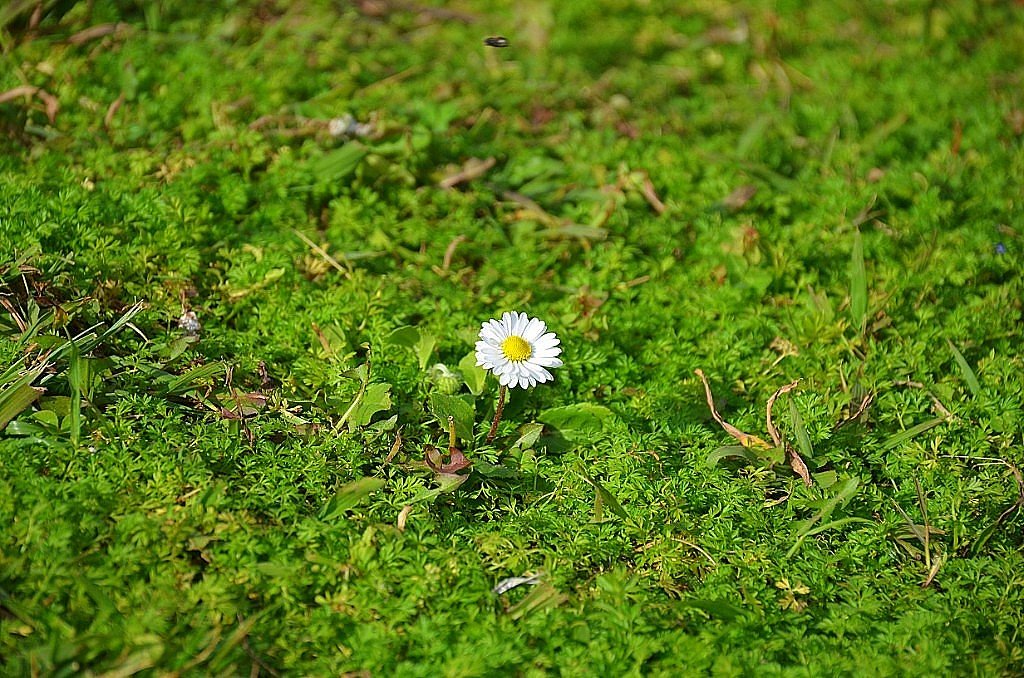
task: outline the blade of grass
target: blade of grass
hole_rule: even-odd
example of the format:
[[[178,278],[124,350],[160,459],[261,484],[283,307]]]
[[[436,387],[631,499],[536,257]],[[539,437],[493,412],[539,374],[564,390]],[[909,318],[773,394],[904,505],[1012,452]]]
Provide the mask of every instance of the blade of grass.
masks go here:
[[[853,247],[850,264],[850,300],[851,317],[853,324],[861,334],[865,331],[867,320],[867,277],[864,257],[862,237],[859,229],[855,229]]]
[[[947,343],[966,383],[973,396],[977,397],[981,392],[981,386],[975,373],[962,354],[951,341],[947,339]]]
[[[73,445],[77,446],[80,440],[81,426],[81,407],[83,380],[83,359],[75,343],[71,341],[68,358],[68,380],[70,391],[69,434]]]
[[[789,406],[790,416],[796,437],[797,446],[805,459],[813,460],[813,448],[802,417],[794,402],[791,398],[788,402]]]
[[[802,544],[807,538],[828,530],[838,527],[845,524],[856,523],[870,523],[871,521],[867,519],[858,517],[847,517],[825,523],[815,528],[801,534],[786,555],[786,559],[790,558],[798,551]]]
[[[625,520],[629,517],[627,513],[612,493],[606,489],[603,485],[580,468],[581,475],[589,484],[595,488],[600,503],[594,506],[606,506],[615,515]]]
[[[209,363],[192,369],[168,381],[163,390],[164,395],[179,395],[185,393],[194,388],[201,381],[223,373],[225,371],[225,367],[223,363],[215,362],[217,363]]]
[[[937,417],[921,423],[892,436],[883,443],[883,450],[888,450],[893,448],[906,441],[911,439],[917,435],[931,429],[945,421],[942,417]]]

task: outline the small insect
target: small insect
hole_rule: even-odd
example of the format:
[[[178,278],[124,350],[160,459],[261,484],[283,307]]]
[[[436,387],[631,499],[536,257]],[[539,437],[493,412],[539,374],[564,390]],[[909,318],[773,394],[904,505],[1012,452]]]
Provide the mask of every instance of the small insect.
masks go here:
[[[509,40],[502,36],[492,36],[494,37],[489,37],[484,40],[484,43],[486,46],[498,48],[505,48],[510,45]]]

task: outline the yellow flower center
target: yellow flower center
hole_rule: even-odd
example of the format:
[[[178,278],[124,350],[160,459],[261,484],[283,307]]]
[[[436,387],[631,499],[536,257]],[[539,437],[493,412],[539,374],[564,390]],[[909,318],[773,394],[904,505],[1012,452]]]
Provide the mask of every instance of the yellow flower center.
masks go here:
[[[509,360],[515,362],[521,362],[531,357],[533,351],[529,343],[521,337],[517,336],[510,336],[502,342],[501,349],[505,357]]]

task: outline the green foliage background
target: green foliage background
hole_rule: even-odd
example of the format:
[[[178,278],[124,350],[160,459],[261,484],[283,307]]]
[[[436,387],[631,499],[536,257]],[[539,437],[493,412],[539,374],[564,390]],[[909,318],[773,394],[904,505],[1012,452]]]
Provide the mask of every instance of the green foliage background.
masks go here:
[[[152,674],[446,675],[935,674],[1017,675],[1024,670],[1021,488],[1024,388],[1021,356],[1024,8],[1008,2],[545,2],[96,2],[9,3],[1,12],[0,111],[0,367],[20,376],[47,350],[59,350],[31,382],[47,390],[0,433],[0,668],[9,675]],[[484,445],[497,386],[460,369],[482,321],[514,308],[543,318],[562,339],[565,364],[551,385],[513,393],[495,446]],[[765,402],[783,384],[801,382],[775,406],[775,421],[814,474],[809,488],[790,469],[783,450],[738,449],[711,417],[695,368],[707,374],[724,418],[765,440]],[[446,415],[458,416],[472,475],[454,483],[424,465],[426,446],[447,447]],[[107,328],[140,300],[144,309],[82,356],[72,346],[94,323]],[[440,185],[474,159],[495,164],[448,190]],[[495,595],[497,582],[537,574],[540,582]],[[187,309],[203,324],[195,339],[177,326]],[[346,114],[370,133],[332,135]],[[501,34],[511,47],[485,48],[483,37]]]

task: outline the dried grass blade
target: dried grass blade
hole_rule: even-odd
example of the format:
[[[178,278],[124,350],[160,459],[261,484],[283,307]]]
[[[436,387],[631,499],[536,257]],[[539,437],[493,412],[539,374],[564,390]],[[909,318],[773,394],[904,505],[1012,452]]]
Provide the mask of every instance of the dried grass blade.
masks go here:
[[[769,398],[766,408],[766,426],[773,443],[777,447],[782,445],[782,440],[778,431],[773,422],[772,415],[773,408],[776,401],[779,396],[792,390],[798,385],[800,380],[796,380],[780,388]]]
[[[770,448],[767,442],[760,438],[744,432],[725,421],[717,411],[710,386],[706,377],[702,370],[698,368],[694,372],[701,380],[705,390],[706,400],[712,415],[716,422],[728,433],[739,441],[744,447],[751,447]]]

